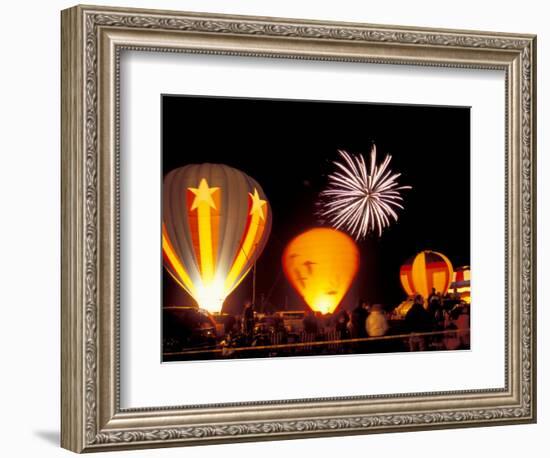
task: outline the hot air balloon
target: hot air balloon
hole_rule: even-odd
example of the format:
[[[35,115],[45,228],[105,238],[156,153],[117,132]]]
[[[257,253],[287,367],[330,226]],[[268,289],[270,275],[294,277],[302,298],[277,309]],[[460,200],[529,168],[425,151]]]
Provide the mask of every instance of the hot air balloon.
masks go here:
[[[260,184],[244,173],[227,165],[206,163],[189,165],[172,170],[165,176],[163,186],[163,207],[162,246],[164,267],[180,286],[192,296],[200,307],[212,312],[220,312],[225,299],[245,277],[261,253],[269,237],[271,226],[271,209]]]
[[[401,266],[400,273],[400,277],[401,283],[406,293],[410,296],[416,294],[422,295],[426,300],[434,287],[437,292],[442,294],[446,294],[452,279],[453,267],[448,258],[439,252],[431,251],[422,251],[415,256],[410,258]]]
[[[358,249],[353,239],[346,234],[338,230],[330,228],[314,228],[303,233],[294,238],[285,248],[282,259],[283,269],[287,278],[312,310],[324,313],[332,313],[337,307],[348,290],[357,272],[359,265],[359,254]]]
[[[457,267],[453,274],[453,279],[449,289],[458,294],[462,300],[470,304],[471,298],[470,273],[470,267],[468,266]]]

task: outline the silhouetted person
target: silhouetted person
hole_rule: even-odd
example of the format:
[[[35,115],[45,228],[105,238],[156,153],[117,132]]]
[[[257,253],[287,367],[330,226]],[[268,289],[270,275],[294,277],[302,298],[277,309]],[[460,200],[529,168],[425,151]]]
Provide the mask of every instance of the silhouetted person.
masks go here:
[[[277,314],[273,314],[273,318],[274,328],[276,332],[280,332],[282,331],[286,332],[286,329],[284,325],[284,321],[281,316],[280,316]]]
[[[417,333],[422,333],[431,331],[431,319],[429,314],[425,309],[423,305],[423,299],[421,295],[417,295],[412,306],[407,313],[405,317],[405,325],[407,332],[411,333],[409,340],[409,351],[422,351],[426,350],[425,337],[417,335]]]
[[[254,304],[247,300],[243,313],[243,318],[244,332],[247,337],[252,337],[255,322],[254,313]]]
[[[317,318],[312,310],[310,310],[305,316],[303,320],[303,324],[304,332],[311,334],[317,334],[318,332],[318,327],[319,327]]]
[[[320,321],[323,327],[325,328],[325,332],[332,330],[335,326],[335,319],[333,314],[329,313],[326,314],[321,316]]]
[[[337,316],[336,325],[336,329],[338,333],[341,340],[348,339],[349,337],[349,333],[348,324],[350,320],[349,314],[346,310],[342,310]]]
[[[360,301],[358,305],[352,312],[351,319],[352,332],[354,338],[363,338],[367,336],[366,327],[366,323],[369,313],[367,308],[368,304],[364,301]]]
[[[428,311],[430,315],[433,322],[434,327],[437,327],[442,320],[442,307],[443,307],[441,295],[434,290],[433,288],[433,292],[430,296],[428,303]]]
[[[429,296],[428,297],[428,304],[430,304],[433,298],[437,296],[437,293],[435,288],[432,288],[432,290]]]
[[[224,332],[226,336],[231,334],[234,330],[237,321],[234,315],[230,314],[225,317],[224,324]]]

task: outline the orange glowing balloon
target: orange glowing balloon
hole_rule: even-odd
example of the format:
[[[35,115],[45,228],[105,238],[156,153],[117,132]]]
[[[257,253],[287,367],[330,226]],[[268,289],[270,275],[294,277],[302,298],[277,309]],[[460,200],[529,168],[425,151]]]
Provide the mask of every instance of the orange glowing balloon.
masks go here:
[[[314,228],[303,233],[294,238],[285,248],[282,259],[283,268],[286,276],[293,286],[312,310],[324,313],[333,313],[347,292],[358,270],[359,264],[359,251],[353,239],[346,234],[338,230],[330,228]]]

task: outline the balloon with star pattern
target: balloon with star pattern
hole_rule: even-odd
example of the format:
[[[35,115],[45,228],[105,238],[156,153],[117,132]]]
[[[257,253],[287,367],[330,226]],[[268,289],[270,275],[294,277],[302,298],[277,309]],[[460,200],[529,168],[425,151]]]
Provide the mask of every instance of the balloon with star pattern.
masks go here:
[[[244,279],[262,252],[270,234],[272,218],[270,205],[260,185],[253,179],[240,170],[221,164],[190,164],[173,170],[164,177],[163,191],[162,251],[164,267],[180,286],[192,296],[200,307],[211,312],[220,312],[225,299]]]

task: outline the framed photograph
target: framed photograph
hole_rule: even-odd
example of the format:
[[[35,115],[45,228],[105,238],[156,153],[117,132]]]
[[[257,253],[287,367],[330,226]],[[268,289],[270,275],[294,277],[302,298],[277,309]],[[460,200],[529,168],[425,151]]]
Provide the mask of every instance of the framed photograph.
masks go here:
[[[62,11],[62,447],[79,452],[536,422],[535,89],[536,37],[527,35],[82,6]]]

